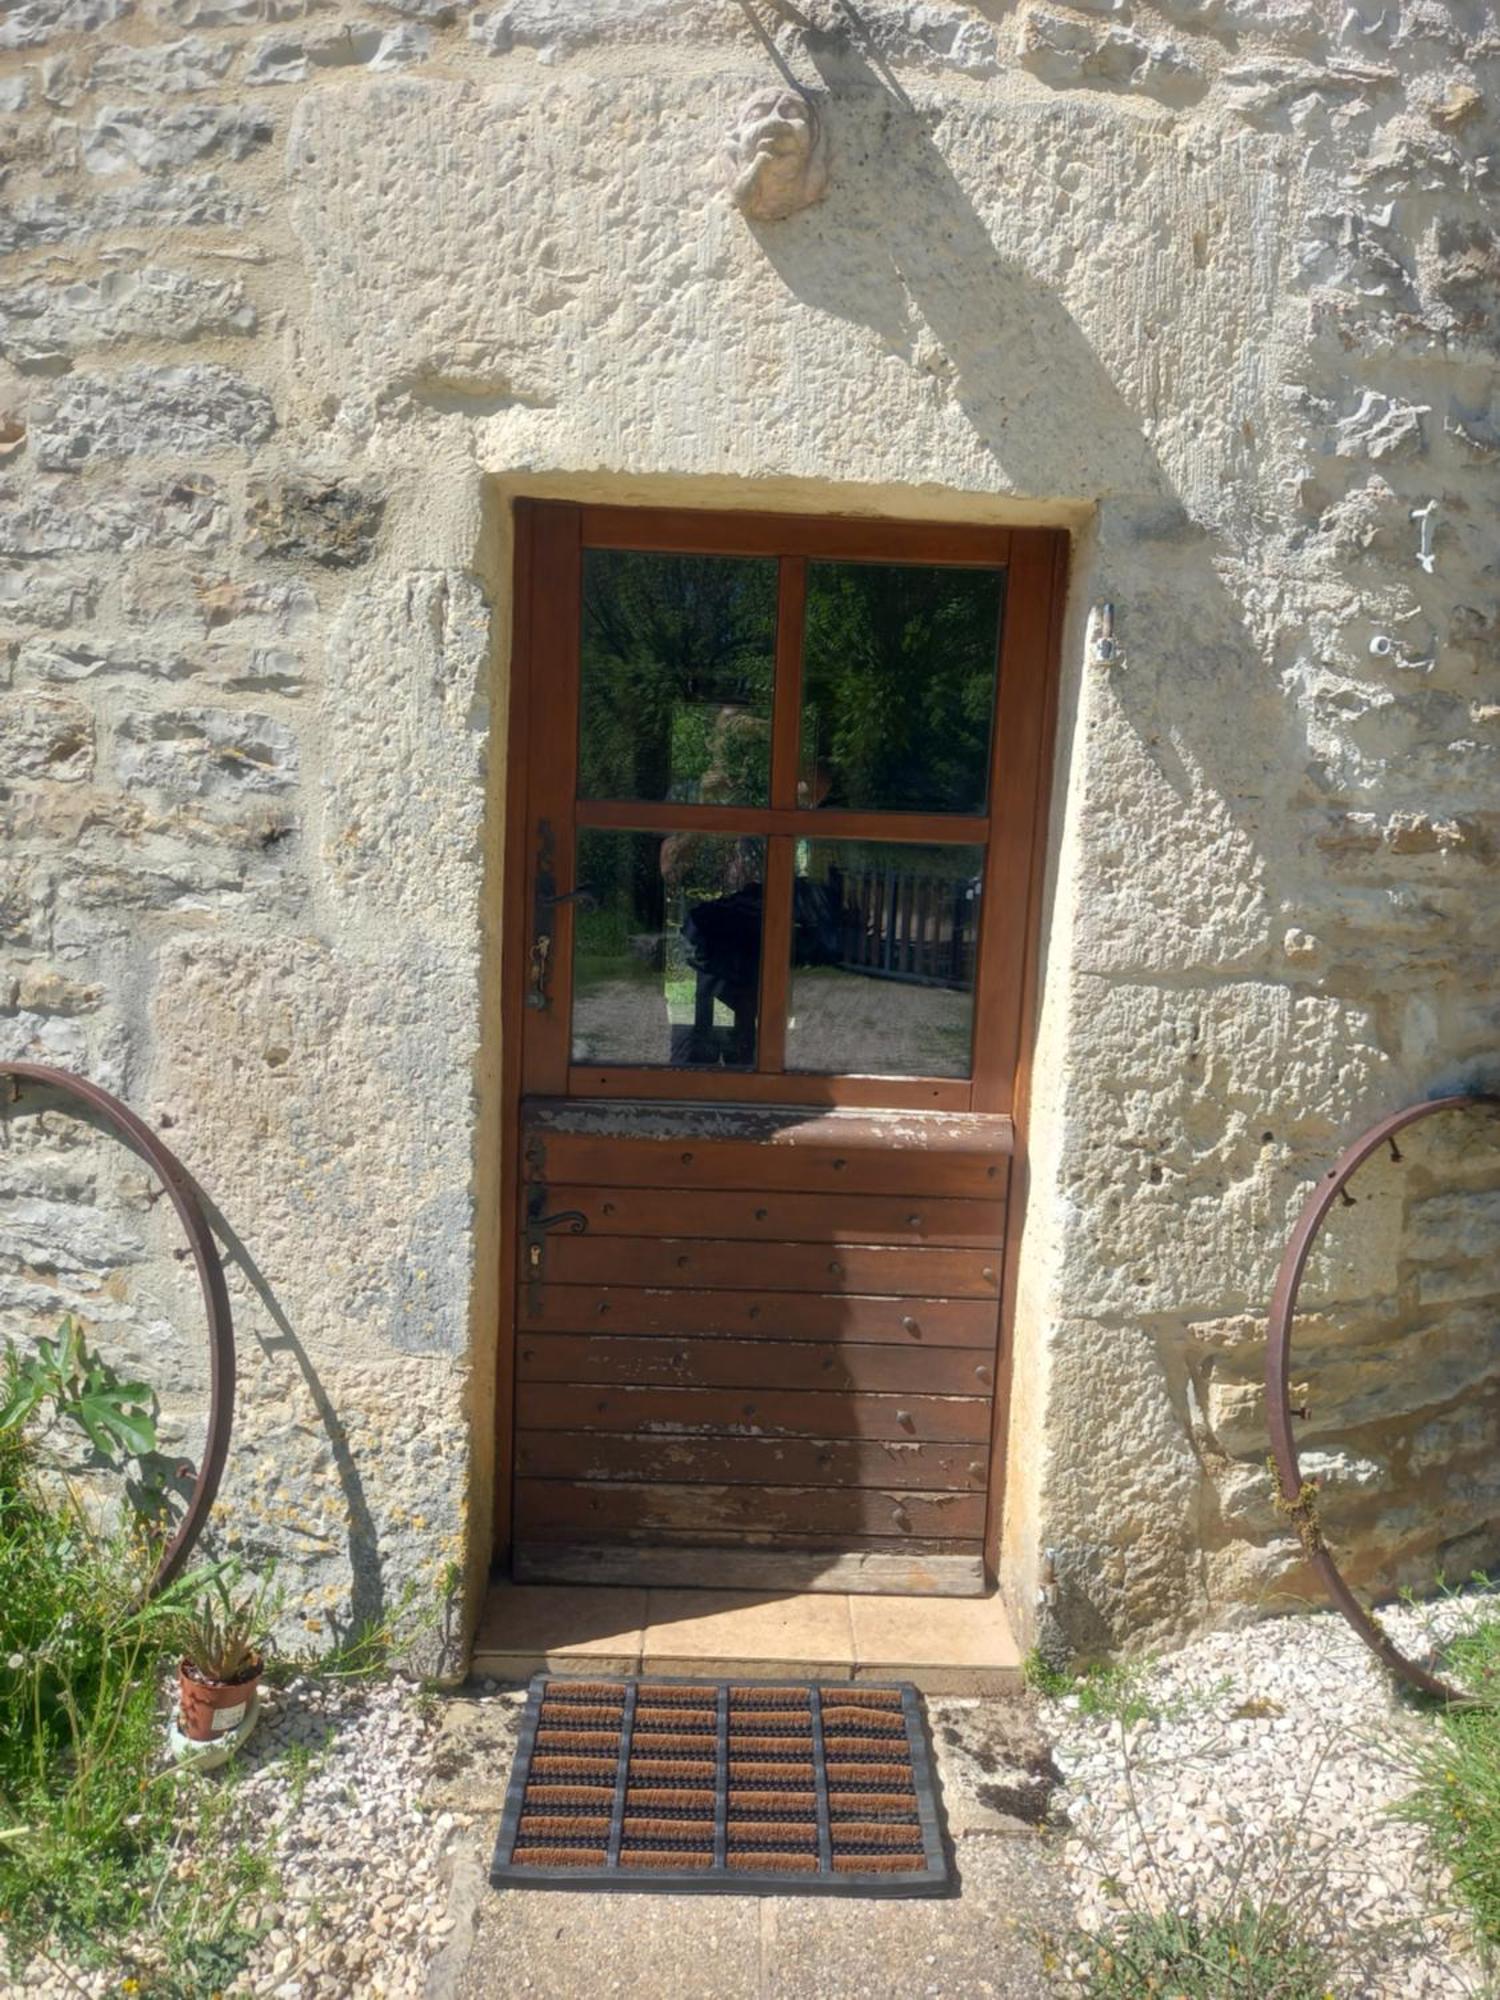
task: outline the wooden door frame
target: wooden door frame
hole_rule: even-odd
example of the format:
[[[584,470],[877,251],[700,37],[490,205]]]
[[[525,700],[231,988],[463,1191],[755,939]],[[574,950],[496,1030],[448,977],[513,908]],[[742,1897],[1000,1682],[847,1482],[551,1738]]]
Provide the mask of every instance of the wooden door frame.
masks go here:
[[[580,523],[579,545],[748,555],[783,553],[792,529],[799,554],[838,558],[972,563],[993,561],[1003,545],[1007,582],[1000,660],[1001,702],[1007,667],[1026,692],[1021,725],[1034,746],[1019,786],[991,787],[992,834],[985,865],[1010,855],[1025,886],[1022,914],[976,967],[973,1099],[1001,1099],[1014,1127],[1008,1230],[1001,1293],[984,1554],[989,1573],[997,1572],[1005,1483],[1017,1267],[1026,1189],[1026,1118],[1040,969],[1040,916],[1047,868],[1061,641],[1070,545],[1066,529],[995,527],[846,517],[585,506],[519,497],[514,502],[513,630],[506,742],[506,793],[501,922],[501,1244],[495,1399],[496,1442],[492,1560],[506,1560],[512,1539],[516,1317],[521,1111],[533,863],[531,727],[535,679],[550,654],[554,668],[577,637],[572,625],[541,635],[535,618],[537,523],[542,510],[575,512]],[[571,574],[552,577],[553,587],[578,602],[576,563]],[[994,772],[1004,752],[1001,711],[997,711],[992,750]],[[888,1099],[890,1109],[903,1108],[899,1086]],[[559,956],[568,946],[567,932],[556,940]]]

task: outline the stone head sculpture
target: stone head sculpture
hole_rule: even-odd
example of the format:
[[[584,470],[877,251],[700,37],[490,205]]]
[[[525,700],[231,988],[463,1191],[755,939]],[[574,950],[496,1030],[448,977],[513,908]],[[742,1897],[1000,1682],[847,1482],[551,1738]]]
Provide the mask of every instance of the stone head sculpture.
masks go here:
[[[719,156],[723,181],[734,202],[747,215],[759,221],[779,221],[820,200],[826,191],[828,176],[826,133],[816,104],[799,89],[772,87],[758,91],[744,103],[724,137]]]

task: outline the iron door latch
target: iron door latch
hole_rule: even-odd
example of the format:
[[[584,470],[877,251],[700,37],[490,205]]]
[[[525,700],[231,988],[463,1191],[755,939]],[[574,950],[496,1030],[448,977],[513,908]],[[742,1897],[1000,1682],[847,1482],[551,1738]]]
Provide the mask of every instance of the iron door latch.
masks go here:
[[[546,1235],[551,1229],[566,1227],[569,1234],[580,1235],[587,1232],[589,1224],[587,1215],[582,1211],[568,1210],[545,1215],[535,1213],[535,1207],[541,1204],[535,1204],[526,1224],[527,1262],[528,1276],[534,1280],[540,1278]]]
[[[552,999],[550,981],[554,936],[553,913],[559,906],[576,902],[591,906],[598,900],[590,887],[581,886],[562,894],[556,893],[555,872],[555,837],[550,822],[544,818],[538,822],[533,901],[532,941],[526,1005],[534,1011],[549,1011]]]

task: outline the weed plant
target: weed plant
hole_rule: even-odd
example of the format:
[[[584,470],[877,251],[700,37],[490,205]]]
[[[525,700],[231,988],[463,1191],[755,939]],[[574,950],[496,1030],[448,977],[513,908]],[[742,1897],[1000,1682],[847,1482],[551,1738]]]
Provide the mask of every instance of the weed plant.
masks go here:
[[[1217,1683],[1191,1698],[1181,1694],[1165,1697],[1148,1689],[1152,1660],[1095,1663],[1073,1670],[1060,1670],[1047,1664],[1035,1650],[1022,1663],[1023,1682],[1035,1692],[1057,1700],[1074,1700],[1078,1712],[1089,1719],[1116,1720],[1127,1730],[1140,1721],[1178,1721],[1188,1714],[1195,1702],[1206,1704],[1216,1699],[1228,1683]]]
[[[1493,1971],[1500,1968],[1500,1620],[1485,1619],[1454,1639],[1445,1650],[1443,1676],[1473,1694],[1473,1704],[1449,1707],[1438,1712],[1436,1730],[1417,1744],[1409,1757],[1413,1788],[1397,1810],[1427,1831],[1435,1857],[1449,1871],[1455,1894],[1470,1914],[1477,1940]]]
[[[251,1852],[223,1839],[233,1789],[186,1777],[166,1761],[164,1684],[176,1660],[180,1620],[204,1580],[201,1571],[151,1601],[145,1595],[157,1551],[133,1515],[101,1526],[67,1484],[39,1477],[33,1445],[18,1424],[0,1430],[0,1964],[19,1976],[33,1960],[113,1965],[159,2000],[200,1999],[230,1978],[252,1941],[237,1913],[264,1871]],[[217,1835],[222,1855],[208,1880],[193,1858],[209,1850]]]
[[[1237,1911],[1226,1910],[1204,1917],[1176,1912],[1133,1912],[1105,1938],[1088,1937],[1078,1952],[1083,1989],[1094,2000],[1236,2000],[1332,2000],[1333,1963],[1324,1948],[1308,1936],[1305,1921],[1283,1904],[1257,1905],[1248,1899]]]
[[[1044,1961],[1064,1991],[1100,2000],[1327,2000],[1366,1989],[1431,1944],[1425,1915],[1397,1911],[1350,1925],[1333,1916],[1349,1891],[1348,1859],[1308,1822],[1327,1764],[1345,1741],[1339,1729],[1296,1745],[1302,1775],[1266,1824],[1217,1823],[1212,1871],[1202,1872],[1203,1841],[1184,1859],[1163,1818],[1163,1772],[1211,1771],[1231,1747],[1227,1730],[1238,1720],[1281,1715],[1279,1705],[1261,1698],[1231,1702],[1232,1681],[1218,1680],[1164,1698],[1141,1662],[1061,1673],[1032,1658],[1025,1670],[1029,1685],[1052,1698],[1071,1698],[1075,1712],[1112,1726],[1111,1810],[1124,1807],[1123,1843],[1117,1830],[1106,1849],[1086,1816],[1074,1824],[1074,1835],[1098,1871],[1094,1911],[1063,1935],[1043,1938]],[[1157,1721],[1193,1722],[1193,1742],[1186,1749],[1180,1736],[1159,1762]],[[1500,1789],[1492,1794],[1500,1836]],[[1500,1680],[1499,1637],[1494,1670]]]

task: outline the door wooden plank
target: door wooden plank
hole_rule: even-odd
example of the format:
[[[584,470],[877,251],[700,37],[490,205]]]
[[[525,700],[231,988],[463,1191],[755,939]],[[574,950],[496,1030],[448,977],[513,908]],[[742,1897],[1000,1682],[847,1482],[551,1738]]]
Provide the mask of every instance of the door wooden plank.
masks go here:
[[[983,1495],[953,1491],[929,1494],[860,1489],[677,1485],[656,1481],[638,1485],[607,1485],[521,1478],[516,1487],[516,1531],[532,1540],[616,1540],[646,1530],[690,1533],[702,1537],[726,1530],[763,1536],[786,1534],[844,1536],[941,1537],[977,1540],[983,1528]]]
[[[546,1284],[534,1289],[523,1285],[522,1319],[526,1333],[553,1332],[733,1336],[767,1340],[803,1340],[969,1348],[995,1352],[998,1316],[995,1301],[841,1295]]]
[[[723,1434],[742,1437],[787,1436],[974,1442],[988,1436],[989,1399],[868,1393],[855,1396],[796,1391],[687,1390],[632,1386],[584,1389],[576,1385],[520,1384],[517,1391],[518,1425],[523,1429],[614,1431],[632,1434]]]
[[[725,1068],[705,1069],[574,1065],[567,1073],[567,1089],[580,1099],[634,1103],[650,1099],[737,1106],[749,1102],[767,1105],[837,1108],[885,1106],[904,1106],[914,1111],[959,1112],[966,1108],[973,1089],[968,1078],[887,1077],[877,1074],[796,1072],[775,1076]]]
[[[738,1189],[756,1192],[795,1191],[907,1196],[993,1198],[1008,1187],[1009,1152],[935,1154],[903,1151],[895,1144],[884,1150],[778,1148],[761,1142],[694,1144],[547,1134],[544,1143],[527,1149],[526,1178],[534,1181],[637,1188]]]
[[[822,1110],[655,1103],[568,1105],[560,1108],[545,1100],[527,1105],[524,1164],[527,1179],[595,1186],[712,1188],[993,1198],[1004,1194],[1014,1134],[1009,1120],[927,1112],[853,1114]]]
[[[774,1243],[747,1245],[708,1239],[597,1238],[559,1233],[546,1240],[542,1269],[547,1282],[742,1289],[748,1275],[764,1290],[843,1292],[918,1297],[998,1297],[998,1258],[994,1253],[929,1247],[915,1248]]]
[[[883,1486],[891,1489],[984,1491],[987,1472],[986,1453],[972,1446],[898,1441],[637,1437],[606,1433],[522,1431],[517,1439],[517,1471],[521,1477],[607,1482],[664,1479],[680,1484]]]
[[[769,1193],[762,1190],[676,1190],[587,1186],[549,1183],[548,1208],[584,1212],[592,1236],[707,1237],[740,1240],[891,1245],[923,1243],[962,1248],[997,1248],[1003,1243],[1005,1206],[1003,1199],[985,1201],[888,1195]]]
[[[861,1345],[573,1335],[535,1335],[527,1332],[517,1347],[518,1380],[525,1382],[658,1385],[685,1388],[803,1389],[830,1392],[923,1391],[929,1394],[988,1395],[993,1387],[992,1356],[969,1349],[922,1349],[885,1344]]]
[[[516,1545],[512,1572],[517,1581],[756,1591],[921,1596],[983,1597],[988,1590],[982,1555],[912,1544],[896,1551],[873,1546],[846,1551],[802,1551],[790,1545],[774,1550],[717,1547],[707,1550],[665,1545],[552,1544],[530,1540]]]

